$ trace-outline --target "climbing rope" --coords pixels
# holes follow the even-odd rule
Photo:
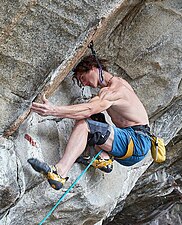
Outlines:
[[[60,203],[70,191],[77,183],[80,179],[86,172],[92,164],[97,157],[101,154],[102,150],[96,154],[88,165],[76,179],[67,190],[60,198],[57,202],[47,214],[44,218],[38,225],[42,225],[51,215],[53,212],[57,207]]]

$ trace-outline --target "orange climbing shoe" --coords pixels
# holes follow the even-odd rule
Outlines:
[[[94,160],[94,162],[92,164],[93,167],[96,168],[97,168],[106,173],[110,173],[113,169],[113,160],[112,158],[106,159],[104,159],[99,156],[98,156],[96,160]],[[91,159],[91,157],[89,156],[81,156],[75,161],[77,162],[85,165],[86,166],[90,163]]]
[[[54,188],[56,190],[60,190],[68,179],[68,177],[64,178],[63,178],[58,174],[55,166],[51,166],[44,162],[42,162],[35,158],[31,158],[27,160],[30,164],[34,170],[44,175],[47,179],[52,188]]]

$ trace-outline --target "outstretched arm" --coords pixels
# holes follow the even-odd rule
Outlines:
[[[39,103],[33,103],[31,109],[32,111],[37,113],[42,116],[53,116],[63,118],[70,118],[78,120],[81,119],[87,118],[94,114],[101,112],[109,108],[112,104],[112,102],[104,99],[102,99],[98,96],[92,99],[91,100],[90,102],[86,103],[79,104],[66,106],[56,106],[51,104],[45,97],[45,94],[43,97],[43,104]]]

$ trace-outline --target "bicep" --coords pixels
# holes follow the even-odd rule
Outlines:
[[[99,94],[99,98],[102,100],[106,100],[112,102],[112,104],[116,103],[118,100],[122,101],[120,100],[124,101],[123,94],[122,96],[121,92],[118,91],[110,88],[103,88],[103,90],[101,90]]]
[[[106,87],[102,89],[101,90],[99,93],[99,98],[103,100],[106,100],[111,101],[116,100],[115,97],[115,96],[118,92],[117,91],[112,89],[108,87]]]
[[[94,112],[93,114],[101,112],[108,109],[113,103],[113,102],[106,99],[100,98],[100,96],[97,96],[97,99],[94,99],[96,100],[89,103],[92,105],[93,112]]]

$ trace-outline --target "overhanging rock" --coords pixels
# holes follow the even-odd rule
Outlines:
[[[29,106],[38,94],[45,92],[47,96],[52,103],[64,105],[82,101],[81,97],[91,97],[91,89],[85,89],[83,95],[77,86],[73,86],[70,75],[66,77],[74,65],[86,52],[88,43],[94,39],[99,55],[110,59],[111,72],[128,80],[133,86],[149,113],[153,129],[165,139],[166,144],[178,134],[182,127],[181,118],[181,82],[182,78],[181,69],[181,35],[181,2],[177,0],[173,1],[141,1],[137,0],[125,1],[94,1],[35,1],[7,1],[0,2],[1,10],[1,35],[0,39],[1,65],[1,106],[0,133],[9,138],[1,138],[1,156],[2,165],[0,192],[6,194],[1,196],[1,218],[0,222],[4,225],[13,225],[38,223],[58,199],[64,190],[57,192],[50,188],[44,179],[31,169],[27,162],[28,157],[36,157],[54,165],[63,152],[75,121],[66,119],[58,120],[51,118],[43,118],[33,114],[29,115]],[[67,197],[64,203],[60,205],[50,218],[48,224],[55,225],[59,224],[92,225],[106,218],[120,201],[120,206],[115,210],[122,210],[128,195],[139,178],[152,162],[149,155],[144,161],[129,168],[119,166],[116,162],[112,174],[106,175],[92,168],[83,178],[76,187]],[[70,185],[83,169],[81,165],[75,164],[69,174],[70,179],[65,188]],[[27,132],[36,142],[36,147],[31,145],[23,138]],[[145,210],[141,214],[146,217]],[[6,204],[3,202],[6,195]],[[160,165],[161,170],[165,169]],[[145,175],[142,179],[145,182]],[[144,184],[139,180],[140,185]],[[179,150],[181,145],[177,145]]]
[[[129,2],[120,0],[110,1],[104,6],[104,1],[96,1],[95,3],[83,1],[53,1],[55,2],[34,0],[22,3],[21,1],[12,2],[8,0],[0,3],[2,12],[1,16],[2,24],[0,41],[1,65],[1,99],[2,112],[6,112],[0,121],[0,133],[7,137],[12,134],[24,120],[27,116],[29,112],[29,106],[32,100],[44,89],[48,96],[55,90],[64,78],[70,71],[74,65],[84,54],[90,41],[96,39],[106,28],[109,24],[110,19],[114,17],[116,13],[121,12],[124,8],[124,15],[132,7],[140,1],[134,1]]]

